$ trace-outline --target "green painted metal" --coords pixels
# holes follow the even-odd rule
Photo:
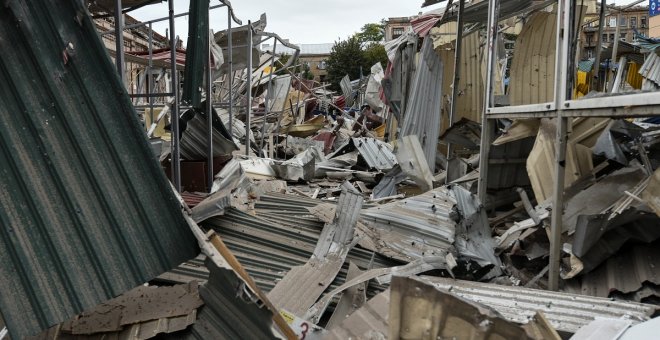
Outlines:
[[[103,301],[116,296],[194,257],[199,251],[168,182],[152,154],[128,96],[82,2],[73,0],[4,1],[0,8],[0,121],[0,288],[0,310],[13,339],[19,339],[65,320]]]
[[[201,98],[204,81],[204,71],[208,62],[209,22],[209,0],[200,0],[196,1],[190,1],[189,16],[189,33],[186,48],[186,61],[184,75],[182,102],[187,103],[194,107],[200,108],[201,104]]]

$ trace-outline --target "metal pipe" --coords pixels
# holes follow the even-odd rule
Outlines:
[[[618,48],[620,37],[620,21],[622,17],[622,14],[618,14],[616,17],[616,22],[615,39],[613,45],[612,55],[610,59],[610,65],[609,69],[607,73],[608,87],[608,92],[612,92],[614,80],[612,79],[614,71],[612,69],[613,63],[617,58]],[[621,66],[619,64],[619,69]]]
[[[478,189],[478,197],[482,205],[486,203],[487,189],[489,154],[494,126],[494,121],[489,119],[487,114],[488,110],[493,104],[493,97],[492,92],[493,88],[494,76],[493,72],[498,68],[496,66],[498,27],[500,4],[500,0],[490,0],[489,7],[487,42],[488,46],[487,59],[487,75],[486,79],[484,107],[482,113],[482,130],[480,146],[480,159]]]
[[[252,109],[252,96],[251,92],[252,88],[252,45],[252,28],[251,21],[248,21],[248,27],[247,29],[248,33],[247,42],[248,40],[247,55],[247,89],[246,93],[247,97],[247,106],[245,123],[246,125],[246,155],[249,156],[250,150],[250,134],[251,130],[250,123],[250,117]]]
[[[273,52],[271,59],[270,70],[269,74],[267,95],[265,99],[265,109],[263,122],[262,127],[260,146],[259,151],[263,150],[263,146],[265,137],[266,126],[268,114],[270,113],[271,109],[270,104],[270,100],[272,96],[272,79],[274,71],[274,65],[275,53],[277,45],[277,39],[274,39]],[[271,147],[272,149],[272,144]]]
[[[150,95],[152,90],[152,86],[155,83],[152,81],[153,59],[153,32],[152,25],[151,23],[148,25],[149,29],[149,34],[148,38],[149,46],[148,44],[149,53],[148,68],[148,72],[146,76],[147,90],[147,94]],[[154,101],[153,97],[149,96],[150,124],[153,124],[154,120]]]
[[[172,106],[171,121],[172,132],[171,141],[172,176],[172,181],[174,186],[177,191],[181,192],[180,163],[180,139],[179,116],[179,89],[176,65],[176,46],[178,38],[175,34],[174,3],[174,0],[169,0],[169,23],[171,59],[171,80],[172,92],[174,99]]]
[[[460,77],[460,69],[462,48],[463,26],[464,0],[459,0],[459,6],[457,18],[457,26],[455,47],[454,68],[454,77],[452,87],[451,105],[449,115],[449,128],[453,127],[457,106],[456,100],[457,100]],[[451,143],[448,143],[447,148],[447,156],[449,160],[453,157],[453,150]],[[446,176],[445,180],[447,185],[451,176]],[[447,172],[449,172],[450,161],[447,164]]]
[[[228,126],[229,134],[233,138],[232,130],[233,132],[233,95],[232,91],[233,85],[233,57],[232,34],[232,29],[231,10],[228,6],[228,13],[227,11],[228,19],[228,46],[227,50],[228,54],[228,71],[227,75],[229,96],[228,102],[229,106],[228,107],[229,122]]]
[[[124,26],[123,29],[131,29],[141,27],[155,23],[163,21],[170,20],[170,16],[166,16],[168,17],[164,17],[148,21],[141,22],[129,25]],[[115,34],[116,32],[116,28],[115,30],[111,30],[105,31],[99,34],[102,35]],[[189,12],[184,12],[186,13],[181,13],[173,16],[175,18],[181,17],[189,15]],[[218,8],[225,7],[225,5],[217,5],[209,7],[209,10]]]
[[[568,83],[572,80],[569,75],[570,51],[570,40],[574,26],[572,15],[574,11],[574,2],[570,0],[560,0],[557,17],[557,31],[555,71],[555,104],[557,108],[557,137],[555,146],[556,150],[555,173],[552,210],[551,216],[550,251],[548,282],[548,288],[555,291],[559,289],[559,283],[561,252],[561,242],[563,206],[567,145],[568,118],[564,117],[562,108],[563,104],[569,97],[572,85]]]
[[[207,31],[206,33],[207,37],[206,52],[207,56],[206,79],[206,102],[207,124],[207,190],[210,192],[212,188],[214,179],[213,152],[213,111],[212,104],[213,100],[212,91],[212,64],[211,39],[214,37]],[[209,10],[210,12],[210,5]]]
[[[596,53],[595,57],[593,78],[591,87],[596,90],[600,90],[600,80],[599,76],[600,66],[600,58],[602,51],[602,37],[604,25],[605,15],[606,0],[601,0],[601,4],[599,16],[599,20],[598,36],[596,37],[598,42],[596,48]]]
[[[123,24],[124,24],[123,18],[122,7],[122,0],[115,0],[115,49],[116,51],[115,60],[118,73],[123,85],[125,86],[124,54]]]

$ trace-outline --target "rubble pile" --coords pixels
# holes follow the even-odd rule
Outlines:
[[[214,34],[218,64],[213,93],[197,92],[179,116],[179,150],[169,147],[174,134],[167,104],[149,129],[150,149],[125,91],[119,101],[97,81],[77,78],[93,67],[102,48],[89,42],[97,38],[89,17],[81,14],[80,23],[68,19],[86,11],[77,1],[58,8],[54,0],[41,0],[42,9],[9,2],[5,7],[21,22],[37,22],[29,16],[49,8],[63,29],[53,32],[38,24],[22,26],[0,14],[0,34],[46,35],[35,43],[26,42],[1,61],[31,60],[35,70],[56,64],[70,90],[97,95],[81,105],[49,80],[35,91],[35,100],[75,114],[57,116],[50,125],[29,114],[41,110],[15,98],[7,107],[23,108],[4,125],[28,134],[8,133],[6,139],[34,158],[16,157],[7,147],[2,154],[6,161],[2,212],[3,282],[21,288],[16,295],[7,286],[0,295],[0,311],[13,339],[223,339],[227,338],[354,339],[581,339],[613,326],[617,333],[603,339],[632,339],[657,330],[660,305],[660,150],[660,124],[652,119],[571,118],[566,150],[563,207],[554,207],[557,119],[498,119],[491,140],[482,140],[483,79],[478,72],[452,85],[453,54],[446,53],[457,42],[444,33],[452,22],[448,12],[420,16],[414,29],[387,43],[388,65],[375,64],[364,78],[353,80],[346,76],[335,93],[325,85],[300,78],[274,54],[259,54],[230,75],[223,67],[229,39],[226,31]],[[557,21],[554,11],[534,12],[518,37],[522,47],[513,52],[508,101],[527,105],[515,81],[529,69],[518,60],[536,47],[525,47],[529,38],[538,39],[539,28]],[[73,35],[86,51],[63,64],[48,53],[43,59],[26,57],[35,46],[64,36]],[[552,213],[561,210],[560,291],[548,291]],[[486,48],[477,29],[463,38],[464,67],[480,69]],[[235,39],[267,36],[265,15],[261,20],[232,30]],[[451,120],[446,113],[451,86],[461,86],[461,96]],[[166,180],[181,155],[181,194]],[[9,87],[29,86],[26,81],[3,72],[0,76]],[[540,77],[525,82],[550,88],[555,79]],[[218,105],[206,111],[206,100],[223,103],[231,95],[234,107]],[[100,67],[112,75],[112,64],[107,57]],[[123,86],[114,75],[105,77],[117,89]],[[486,160],[479,155],[484,143],[491,146]],[[488,176],[480,176],[480,163],[489,163]],[[478,187],[487,188],[484,202],[478,198]],[[70,163],[55,154],[72,152]],[[211,159],[214,177],[205,177]],[[76,118],[92,126],[84,132]],[[106,117],[107,112],[118,112],[122,119]],[[212,155],[207,148],[209,130],[212,138]],[[202,87],[185,83],[188,92]],[[202,79],[191,72],[188,82]],[[229,76],[234,88],[225,87]]]

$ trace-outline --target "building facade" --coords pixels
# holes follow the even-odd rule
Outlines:
[[[308,67],[315,81],[323,83],[327,75],[327,60],[331,53],[334,43],[321,43],[319,44],[296,44],[300,47],[299,63]],[[286,54],[293,55],[294,50],[285,46],[278,45],[276,52],[278,54]],[[273,47],[269,44],[263,44],[261,47],[263,51],[267,51],[271,52]]]
[[[407,29],[412,27],[411,22],[412,17],[392,17],[385,20],[384,24],[384,31],[385,41],[389,41],[397,38],[402,35]]]
[[[649,19],[649,34],[648,36],[652,38],[660,38],[660,15],[655,15],[657,16],[650,16]]]
[[[622,9],[618,6],[608,6],[609,15],[606,15],[602,33],[599,37],[599,5],[595,13],[590,13],[585,16],[585,25],[583,28],[581,36],[581,44],[582,48],[581,59],[585,60],[595,58],[595,51],[599,43],[611,45],[615,40],[617,26],[619,29],[619,37],[620,41],[633,42],[635,31],[647,36],[649,35],[649,18],[647,6],[637,6],[626,9]]]

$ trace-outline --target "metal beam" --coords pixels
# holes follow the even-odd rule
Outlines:
[[[123,27],[124,25],[122,9],[122,0],[115,0],[115,17],[114,15],[115,23],[115,48],[116,52],[115,59],[117,70],[122,83],[125,87],[125,79],[124,48]]]
[[[172,181],[175,188],[179,193],[181,190],[180,165],[180,139],[179,116],[179,89],[176,65],[176,50],[177,38],[175,34],[174,4],[174,0],[169,0],[169,22],[171,61],[171,83],[174,100],[172,105],[171,116],[171,141]]]
[[[228,72],[227,76],[228,84],[229,97],[228,102],[228,108],[229,122],[228,126],[229,134],[233,138],[232,130],[233,132],[233,95],[232,91],[233,85],[233,57],[232,34],[232,27],[231,10],[229,6],[227,11],[228,19],[228,49],[227,47],[228,55]]]
[[[137,23],[129,25],[123,26],[123,29],[131,29],[141,27],[155,23],[163,21],[170,20],[170,16],[166,16],[168,17],[164,17],[147,21]],[[100,35],[116,34],[116,29],[114,30],[110,30],[100,33]],[[181,17],[189,15],[189,12],[182,13],[172,16],[175,18]],[[218,8],[225,7],[225,5],[216,5],[209,7],[209,11],[210,10]]]
[[[482,112],[482,132],[480,146],[480,159],[478,187],[478,197],[482,205],[486,203],[487,191],[488,165],[488,160],[494,126],[494,121],[489,119],[487,113],[489,108],[493,106],[493,93],[492,95],[494,76],[493,72],[497,69],[496,64],[498,28],[500,0],[490,0],[488,8],[487,54],[487,71],[486,79],[484,108]]]
[[[457,106],[458,89],[460,80],[462,44],[463,36],[463,22],[464,0],[459,0],[459,6],[457,18],[457,25],[455,45],[454,68],[454,77],[452,85],[451,106],[449,116],[449,128],[453,127]],[[447,154],[448,160],[454,158],[452,144],[448,142],[447,149]],[[450,176],[446,176],[445,180],[445,184],[448,184],[450,180]],[[449,174],[449,168],[452,163],[447,161],[447,173]]]
[[[251,21],[248,21],[248,35],[247,42],[248,40],[247,53],[247,89],[246,93],[247,99],[247,106],[245,123],[246,125],[246,149],[245,151],[247,156],[249,156],[250,150],[250,130],[251,132],[250,122],[252,107],[252,67],[253,67],[252,62],[252,28]]]
[[[212,188],[214,180],[214,167],[213,163],[214,159],[213,144],[213,109],[212,102],[213,104],[212,87],[212,76],[213,72],[212,65],[212,58],[213,58],[211,50],[212,40],[215,37],[208,31],[204,33],[207,35],[206,44],[206,54],[207,58],[206,73],[206,102],[207,124],[207,190],[210,192]],[[211,10],[209,2],[209,11]],[[209,22],[210,20],[210,13],[209,15]]]

